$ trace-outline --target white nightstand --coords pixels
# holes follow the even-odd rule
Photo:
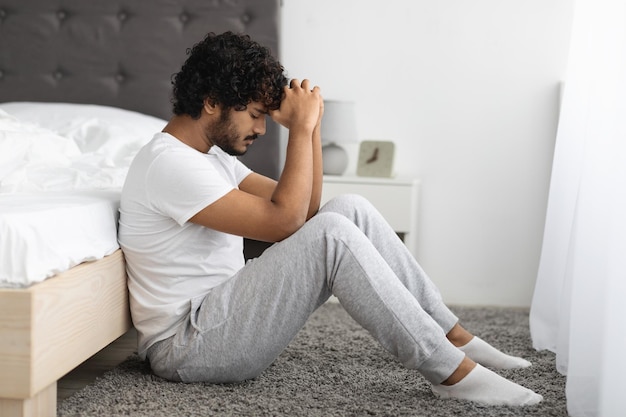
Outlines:
[[[403,235],[405,244],[412,254],[416,257],[417,245],[417,225],[419,180],[404,178],[378,178],[351,176],[323,176],[322,205],[334,197],[341,194],[359,194],[368,199],[382,214],[396,232]]]

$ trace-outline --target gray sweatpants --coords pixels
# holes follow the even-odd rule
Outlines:
[[[332,295],[337,297],[347,312],[408,368],[417,370],[435,385],[449,377],[462,361],[464,354],[446,339],[445,335],[459,320],[443,303],[439,292],[385,220],[367,200],[357,195],[346,195],[331,200],[295,234],[269,248],[259,257],[250,261],[232,278],[204,295],[191,300],[191,312],[175,335],[152,346],[147,353],[154,373],[169,380],[189,382],[202,381],[219,383],[239,381],[256,377],[274,361],[303,326],[310,315]]]

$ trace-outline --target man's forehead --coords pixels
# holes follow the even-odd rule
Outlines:
[[[267,114],[268,112],[268,108],[264,104],[257,102],[252,102],[248,104],[248,108],[260,113]]]

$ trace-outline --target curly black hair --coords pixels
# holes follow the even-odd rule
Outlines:
[[[226,109],[244,110],[250,102],[261,102],[270,110],[278,109],[283,96],[283,89],[287,82],[282,65],[272,56],[270,50],[254,41],[247,35],[228,32],[217,35],[211,31],[203,40],[187,50],[188,57],[179,72],[172,76],[173,92],[173,110],[176,115],[189,115],[194,118],[199,118],[205,99]]]

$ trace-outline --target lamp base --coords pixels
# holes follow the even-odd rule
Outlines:
[[[334,143],[330,143],[322,146],[323,170],[324,175],[343,175],[347,168],[348,164],[348,154],[345,149]]]

